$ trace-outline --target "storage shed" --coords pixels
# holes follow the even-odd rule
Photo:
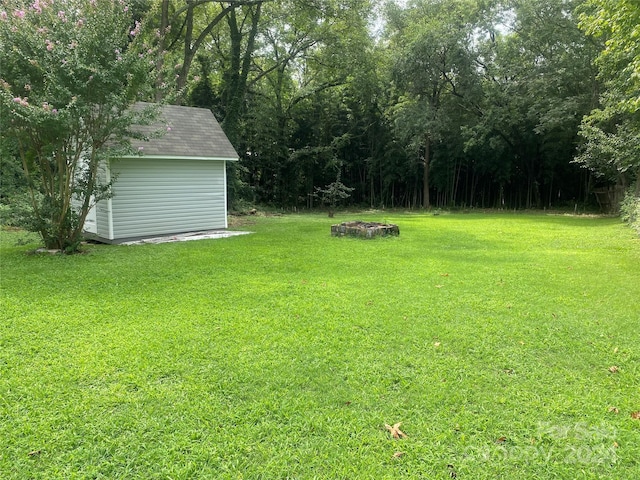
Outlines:
[[[237,154],[210,110],[190,107],[168,105],[162,107],[160,118],[154,126],[140,127],[143,133],[164,130],[164,135],[147,141],[133,140],[132,145],[141,155],[110,159],[101,173],[107,182],[113,179],[112,198],[99,201],[89,214],[84,227],[88,237],[108,243],[119,243],[136,239],[183,233],[227,228],[226,162],[239,160]]]

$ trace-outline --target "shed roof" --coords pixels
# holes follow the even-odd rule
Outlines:
[[[142,156],[181,157],[210,159],[237,160],[238,155],[210,110],[202,108],[168,105],[163,105],[158,120],[151,125],[136,127],[140,133],[151,135],[156,132],[160,131],[164,134],[156,139],[152,137],[147,141],[132,139],[131,144],[134,149],[139,150]],[[141,102],[133,108],[142,108],[149,105]]]

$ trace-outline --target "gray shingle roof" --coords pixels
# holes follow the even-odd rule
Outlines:
[[[130,142],[134,150],[140,150],[143,156],[190,157],[198,157],[216,159],[237,160],[238,156],[232,145],[222,130],[219,124],[210,110],[202,108],[168,105],[162,107],[160,117],[153,125],[136,127],[136,130],[141,133],[150,135],[158,131],[165,132],[160,138],[152,138],[148,141],[134,139]],[[149,104],[139,103],[133,108],[141,108]]]

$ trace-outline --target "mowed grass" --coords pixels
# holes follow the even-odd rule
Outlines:
[[[24,234],[2,231],[0,342],[0,479],[110,478],[321,479],[497,479],[599,478],[636,479],[640,477],[640,420],[632,417],[640,408],[640,240],[617,219],[540,215],[479,214],[438,216],[381,212],[328,218],[316,215],[257,218],[239,227],[255,234],[224,239],[142,246],[89,246],[86,254],[73,256],[27,255],[36,245],[14,245]],[[330,223],[356,219],[394,222],[400,226],[401,237],[370,240],[330,237]],[[409,438],[394,440],[384,425],[399,423]]]

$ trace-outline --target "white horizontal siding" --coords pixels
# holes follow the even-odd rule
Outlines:
[[[221,161],[207,161],[176,159],[152,159],[136,158],[113,162],[112,171],[116,176],[113,188],[112,211],[114,239],[146,236],[222,228],[226,226],[225,164]]]
[[[100,237],[108,239],[111,239],[111,199],[105,199],[98,202],[95,207],[96,211],[96,234]],[[106,184],[111,181],[110,171],[110,167],[107,163],[102,163],[98,171],[99,183]]]

